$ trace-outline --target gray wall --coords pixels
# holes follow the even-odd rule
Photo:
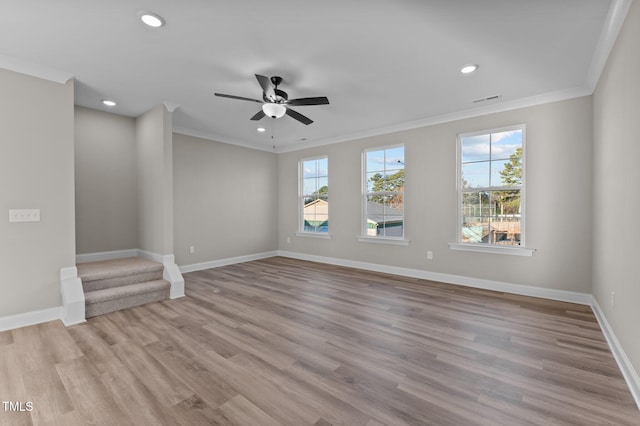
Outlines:
[[[277,156],[271,153],[244,148],[180,134],[174,134],[174,186],[175,248],[176,264],[186,265],[277,250],[278,196]],[[195,246],[195,253],[189,254],[189,246]]]
[[[173,183],[172,116],[163,105],[159,105],[136,119],[137,173],[138,219],[138,248],[144,250],[161,255],[173,253]]]
[[[54,307],[61,306],[60,283],[60,268],[75,266],[74,181],[74,143],[73,80],[63,85],[0,69],[0,269],[2,276],[0,283],[0,317]],[[41,210],[41,221],[29,223],[8,223],[8,209],[36,208]]]
[[[640,181],[640,73],[640,5],[637,1],[632,3],[624,24],[594,94],[594,165],[593,169],[594,191],[593,203],[594,223],[593,293],[636,371],[640,373],[640,343],[638,328],[640,321],[640,287],[636,262],[638,262],[638,213],[640,209],[640,193],[635,185]],[[615,292],[615,306],[611,306],[611,292]]]
[[[137,248],[137,207],[136,134],[135,119],[131,118],[76,106],[75,111],[75,194],[76,216],[76,253],[80,254]]]
[[[592,111],[591,96],[473,118],[401,132],[287,153],[279,155],[279,248],[287,251],[395,266],[538,287],[589,293],[591,289],[591,177]],[[469,132],[511,125],[526,123],[527,211],[526,245],[537,250],[533,257],[526,257],[451,251],[447,244],[456,241],[457,201],[456,188],[456,135],[460,132]],[[409,247],[357,242],[360,231],[361,155],[364,148],[404,143],[406,164],[406,238],[411,240]],[[330,227],[331,239],[327,240],[296,236],[298,159],[327,154],[329,158]],[[427,250],[434,251],[434,260],[426,260]]]

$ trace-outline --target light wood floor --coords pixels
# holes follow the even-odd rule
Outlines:
[[[5,412],[0,404],[0,425],[76,425],[202,425],[408,425],[640,425],[640,415],[589,307],[522,297],[281,258],[270,259],[185,274],[187,297],[134,308],[90,319],[87,323],[65,329],[59,321],[0,333],[0,400],[33,402],[33,412]]]

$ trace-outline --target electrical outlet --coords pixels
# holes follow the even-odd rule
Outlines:
[[[291,237],[287,237],[287,244],[291,243]]]
[[[191,254],[195,253],[195,248],[194,246],[190,246],[189,249],[189,253]]]
[[[433,260],[433,251],[427,251],[427,259],[429,260]]]
[[[612,308],[615,307],[615,292],[612,291],[611,294],[611,306]]]

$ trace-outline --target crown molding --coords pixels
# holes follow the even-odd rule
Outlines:
[[[284,146],[276,149],[277,153],[291,152],[309,148],[350,141],[424,127],[480,116],[524,108],[544,104],[591,95],[593,91],[584,85],[574,88],[546,93],[524,98],[500,102],[496,102],[478,107],[430,117],[414,121],[387,126],[347,135]]]
[[[632,0],[613,0],[611,4],[597,44],[588,70],[585,85],[593,93],[596,87],[600,77],[606,65],[607,60],[623,24],[632,2]]]
[[[606,64],[608,58],[623,24],[631,4],[633,0],[612,0],[608,13],[599,38],[585,79],[584,85],[577,87],[504,102],[494,102],[483,106],[425,118],[415,121],[397,124],[339,136],[298,143],[293,143],[278,147],[274,149],[268,146],[261,147],[245,142],[207,135],[187,129],[181,129],[176,132],[189,135],[241,146],[248,148],[278,153],[284,153],[382,135],[440,124],[448,122],[518,109],[575,98],[592,95]]]
[[[277,153],[278,151],[273,149],[273,147],[268,145],[262,146],[255,145],[250,143],[238,140],[231,138],[227,138],[205,132],[195,130],[181,127],[174,127],[172,132],[179,134],[208,140],[223,143],[266,152]]]
[[[167,110],[167,111],[172,113],[173,112],[182,105],[179,104],[174,102],[169,101],[165,101],[162,103]]]
[[[270,152],[278,154],[297,151],[310,148],[351,141],[419,128],[470,118],[529,107],[591,95],[594,91],[585,85],[579,87],[557,91],[519,99],[495,103],[465,110],[430,117],[418,120],[335,137],[290,144],[274,148],[267,145],[259,146],[246,142],[214,135],[208,133],[180,127],[174,127],[174,133],[200,138],[262,151]]]
[[[500,112],[568,99],[593,94],[631,5],[632,0],[612,0],[593,55],[583,86],[571,89],[548,93],[516,100],[493,103],[479,107],[425,118],[420,120],[383,127],[345,135],[297,143],[292,143],[274,148],[268,144],[261,146],[244,141],[185,128],[173,128],[174,132],[252,149],[275,153],[283,153],[375,136],[387,134]],[[0,68],[62,84],[66,84],[70,79],[75,78],[73,74],[6,55],[0,55]],[[163,104],[172,113],[180,105],[166,100]]]
[[[65,84],[75,76],[69,73],[52,68],[4,55],[0,55],[0,68],[12,71],[61,84]]]

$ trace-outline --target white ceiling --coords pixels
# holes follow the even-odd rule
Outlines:
[[[134,117],[163,102],[174,108],[174,129],[179,132],[261,149],[271,149],[273,134],[277,152],[344,140],[530,104],[591,94],[631,0],[164,0],[1,0],[0,5],[0,67],[60,81],[75,77],[75,100],[78,105]],[[294,107],[316,122],[307,127],[287,116],[277,120],[250,121],[260,104],[214,97],[214,91],[259,99],[262,91],[253,75],[283,76],[282,88],[291,97],[328,96],[331,105]],[[156,30],[139,22],[138,11],[152,11],[164,17],[167,26]],[[462,76],[458,69],[466,63],[478,63],[481,67],[474,75]],[[119,104],[110,110],[100,104],[103,98],[115,99]],[[499,94],[499,99],[475,104],[472,100]],[[255,130],[260,124],[269,130],[263,134]]]

